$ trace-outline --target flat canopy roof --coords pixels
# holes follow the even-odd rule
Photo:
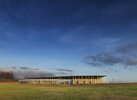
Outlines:
[[[60,76],[46,77],[35,77],[25,78],[28,79],[82,79],[89,78],[87,79],[94,78],[92,79],[97,78],[102,78],[107,76],[105,75],[85,75],[87,76],[83,75],[79,75],[81,76]]]

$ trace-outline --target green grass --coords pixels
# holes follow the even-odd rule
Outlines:
[[[116,84],[102,85],[84,86],[63,86],[39,85],[20,84],[17,83],[0,83],[0,100],[137,100],[137,84]]]

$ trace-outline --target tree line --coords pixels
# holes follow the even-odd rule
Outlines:
[[[14,75],[12,73],[6,72],[0,72],[0,81],[14,81],[15,79]]]

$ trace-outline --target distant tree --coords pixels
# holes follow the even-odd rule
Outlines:
[[[14,81],[15,79],[13,74],[8,72],[0,72],[0,81]]]

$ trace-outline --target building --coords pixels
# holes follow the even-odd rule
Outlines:
[[[103,77],[107,77],[104,75],[96,75],[92,76],[61,76],[47,77],[43,77],[31,78],[27,78],[27,80],[29,83],[38,84],[96,84],[103,83]]]

